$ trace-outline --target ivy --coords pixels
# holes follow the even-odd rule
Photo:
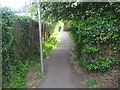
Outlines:
[[[2,72],[3,76],[3,84],[6,85],[7,85],[10,80],[11,77],[10,76],[12,70],[11,63],[13,62],[15,57],[14,56],[14,47],[13,42],[14,44],[15,40],[13,32],[14,18],[15,17],[14,12],[10,9],[6,7],[5,8],[1,8],[2,10],[2,60],[3,58],[2,62],[3,74]]]
[[[30,29],[31,23],[34,23],[34,28],[37,32],[38,28],[38,22],[35,21],[29,17],[23,16],[16,16],[14,12],[10,8],[6,7],[2,7],[2,74],[3,88],[23,88],[27,87],[25,84],[25,76],[27,72],[28,71],[30,66],[34,64],[32,63],[37,63],[41,60],[39,60],[40,56],[39,55],[40,51],[39,47],[39,43],[34,43],[34,50],[32,51],[30,49],[32,47],[30,47],[33,43],[31,45],[31,36]],[[46,29],[52,30],[51,35],[47,41],[43,42],[43,54],[44,58],[46,58],[50,52],[54,47],[57,42],[57,37],[59,34],[55,31],[60,31],[58,30],[62,25],[59,23],[54,23],[56,24],[52,24]],[[21,31],[19,39],[19,41],[14,34],[14,30],[16,21],[18,21],[19,24],[20,22]],[[19,55],[18,56],[15,52],[16,46],[17,48],[16,44],[20,45]],[[32,52],[33,53],[33,55],[29,54]],[[53,26],[56,26],[54,29]],[[38,38],[37,35],[36,38]],[[37,41],[35,42],[40,42],[38,41]],[[54,32],[56,33],[53,33]]]
[[[83,20],[80,19],[80,17],[76,17],[79,19],[70,21],[71,28],[70,31],[72,35],[73,39],[75,43],[75,47],[77,59],[79,62],[80,66],[82,66],[85,70],[90,71],[95,71],[103,73],[107,71],[113,67],[115,65],[117,65],[120,60],[119,59],[117,56],[119,53],[120,47],[119,49],[120,41],[120,32],[119,30],[120,28],[118,24],[120,23],[119,19],[117,19],[115,15],[109,12],[104,13],[104,16],[100,17],[99,15],[96,15],[96,14],[86,18],[83,18]]]

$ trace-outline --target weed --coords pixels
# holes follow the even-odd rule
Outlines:
[[[86,80],[85,83],[86,83],[90,86],[92,86],[97,85],[97,81],[95,80]]]

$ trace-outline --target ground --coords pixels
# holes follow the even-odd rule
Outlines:
[[[72,52],[72,41],[70,37],[69,36],[68,32],[65,32],[64,30],[63,34],[61,34],[59,41],[56,48],[53,50],[49,56],[50,57],[46,60],[45,61],[44,65],[45,65],[44,75],[44,79],[40,80],[39,79],[37,80],[32,79],[34,75],[36,71],[35,69],[31,69],[31,70],[27,75],[27,81],[28,86],[36,88],[86,88],[101,87],[105,87],[109,88],[114,87],[112,88],[117,87],[117,86],[113,84],[111,85],[109,80],[107,83],[103,83],[104,80],[105,82],[106,76],[102,77],[100,75],[87,73],[82,70],[78,65],[78,64],[73,61],[74,54]],[[96,80],[98,85],[90,86],[84,82],[87,80]],[[109,74],[105,74],[109,76],[109,77],[106,78],[110,78],[110,76]],[[113,74],[117,75],[117,71]],[[114,72],[116,69],[112,71]],[[117,77],[119,76],[115,76]],[[112,76],[111,78],[113,78]]]

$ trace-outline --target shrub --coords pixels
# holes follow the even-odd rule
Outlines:
[[[119,54],[119,50],[120,50],[119,46],[120,42],[119,43],[120,37],[120,30],[119,32],[120,27],[118,27],[118,25],[120,22],[116,17],[116,16],[109,12],[110,13],[104,13],[104,16],[103,14],[101,18],[100,15],[102,14],[96,15],[92,14],[91,16],[87,17],[83,17],[82,19],[78,17],[76,18],[78,19],[70,21],[71,28],[70,31],[72,35],[72,39],[74,40],[75,46],[75,51],[77,61],[79,61],[81,67],[82,66],[85,70],[90,71],[96,71],[104,73],[105,72],[112,68],[112,66],[117,65],[119,61],[119,57],[118,59],[115,55]],[[107,50],[107,54],[105,54],[106,52]],[[105,49],[103,48],[108,47]]]
[[[2,10],[2,69],[3,73],[2,71],[3,79],[3,85],[7,85],[9,82],[11,77],[10,77],[12,69],[13,69],[11,65],[12,62],[14,62],[14,57],[15,59],[14,52],[14,45],[13,45],[15,41],[14,35],[13,32],[14,19],[15,17],[14,12],[10,9],[6,7],[1,8]]]
[[[46,42],[43,42],[43,56],[45,59],[47,55],[48,56],[50,52],[54,47],[56,44],[58,39],[57,38],[57,34],[55,33],[54,32]]]

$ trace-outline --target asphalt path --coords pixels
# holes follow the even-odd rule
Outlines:
[[[72,46],[72,41],[67,31],[66,33],[65,30],[62,35],[61,35],[58,43],[56,49],[53,50],[49,56],[49,58],[45,73],[45,79],[40,83],[39,83],[37,87],[40,88],[82,88],[85,86],[80,85],[80,79],[82,79],[82,76],[78,76],[80,75],[76,73],[72,68],[71,63],[70,65],[70,60],[71,56],[70,53]]]

